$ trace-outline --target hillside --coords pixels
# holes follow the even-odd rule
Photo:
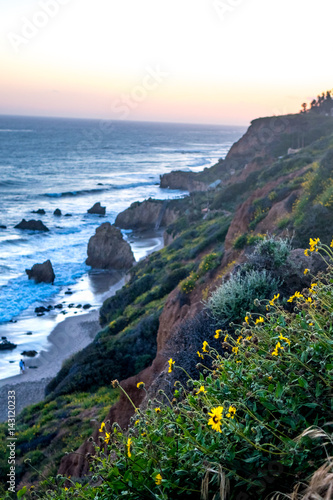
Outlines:
[[[296,115],[262,118],[253,121],[246,134],[232,147],[225,160],[200,173],[171,173],[161,179],[161,185],[191,189],[188,197],[161,205],[160,219],[165,225],[165,248],[151,255],[132,268],[129,281],[115,296],[105,301],[100,312],[101,330],[92,344],[65,362],[60,372],[49,384],[45,401],[23,411],[17,421],[19,461],[16,473],[21,486],[39,483],[42,475],[55,477],[57,473],[84,481],[89,469],[88,454],[94,453],[93,442],[86,439],[92,434],[96,440],[101,433],[98,429],[101,422],[118,423],[121,428],[127,428],[136,407],[154,400],[162,390],[172,400],[176,379],[185,384],[189,376],[195,385],[201,375],[196,366],[203,342],[209,339],[210,346],[218,351],[221,342],[213,337],[217,328],[235,338],[237,328],[229,323],[241,324],[246,313],[255,313],[253,299],[268,300],[278,293],[287,315],[294,312],[288,298],[295,293],[311,286],[312,277],[303,271],[310,267],[312,276],[325,269],[325,265],[315,256],[306,258],[302,249],[306,248],[310,237],[316,237],[329,246],[332,238],[333,220],[333,118],[309,113]],[[220,317],[207,315],[205,303],[230,275],[240,273],[241,281],[251,272],[261,275],[260,287],[252,286],[253,296],[229,317],[227,311]],[[178,372],[173,379],[167,376],[169,357],[186,370],[188,375]],[[156,210],[149,210],[149,204],[157,203],[149,199],[143,207],[147,214],[145,225],[156,226]],[[279,262],[273,257],[276,241],[289,241]],[[4,462],[6,441],[2,440],[1,479],[4,484],[8,466]],[[135,204],[127,220],[143,220],[134,213],[143,209],[141,204]],[[110,380],[119,379],[131,402],[117,384],[110,386]],[[258,254],[258,250],[267,240],[271,246]],[[305,423],[317,423],[316,416],[311,414]],[[145,383],[145,390],[136,390],[139,382]],[[6,434],[6,425],[1,425],[2,436]],[[275,235],[275,239],[264,238],[264,234]],[[295,150],[288,155],[288,148]],[[292,479],[286,486],[292,487]]]

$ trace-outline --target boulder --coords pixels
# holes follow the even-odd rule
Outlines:
[[[33,210],[31,213],[42,215],[46,215],[44,214],[46,213],[44,209],[39,209],[37,210]]]
[[[168,201],[165,201],[148,199],[142,202],[134,202],[129,208],[118,214],[114,225],[122,229],[129,229],[140,230],[157,229],[168,225],[176,220],[178,216],[174,210],[168,207]]]
[[[53,283],[55,279],[55,276],[52,265],[49,259],[42,264],[35,264],[32,268],[31,270],[26,270],[26,274],[28,275],[29,279],[34,279],[36,283]]]
[[[100,202],[96,203],[95,202],[94,206],[87,211],[90,214],[105,215],[106,211],[106,207],[102,207],[100,203]]]
[[[57,208],[53,213],[54,216],[61,216],[62,214],[61,210]]]
[[[28,350],[30,351],[23,351],[21,354],[21,356],[30,357],[35,357],[37,355],[37,351],[33,350]]]
[[[38,221],[34,220],[26,221],[24,218],[20,223],[15,226],[16,229],[28,230],[41,231],[49,231],[49,230],[39,219]]]
[[[120,230],[108,222],[106,222],[97,228],[95,235],[90,238],[87,251],[88,257],[85,263],[89,266],[100,269],[110,269],[127,270],[132,267],[135,260],[130,245],[124,240]]]
[[[0,229],[7,229],[7,226],[4,225],[0,225]]]

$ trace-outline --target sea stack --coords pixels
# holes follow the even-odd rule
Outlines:
[[[26,221],[25,219],[21,219],[23,220],[13,228],[25,230],[44,231],[49,231],[49,229],[44,225],[42,221],[38,220],[34,220]]]
[[[97,228],[95,235],[90,238],[87,251],[88,257],[85,263],[89,266],[100,269],[109,269],[126,270],[130,269],[135,261],[130,245],[123,238],[123,236],[120,230],[108,222],[106,222]]]
[[[35,264],[32,268],[31,270],[26,269],[26,274],[28,275],[29,279],[34,279],[37,284],[40,283],[53,283],[55,279],[55,276],[52,265],[50,260],[46,260],[43,264]]]
[[[106,211],[106,207],[102,207],[100,203],[100,202],[96,203],[87,211],[90,214],[105,215]]]

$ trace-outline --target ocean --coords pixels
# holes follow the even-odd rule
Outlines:
[[[36,323],[35,307],[62,302],[67,306],[72,298],[68,292],[76,293],[75,300],[91,301],[92,307],[99,307],[102,294],[98,286],[101,273],[91,271],[85,264],[88,241],[100,224],[106,221],[114,222],[116,215],[135,201],[141,201],[150,197],[164,199],[185,196],[186,192],[158,188],[160,174],[176,170],[199,171],[214,164],[220,158],[224,158],[233,143],[245,133],[245,127],[126,122],[53,118],[0,116],[0,225],[6,228],[0,228],[0,334],[19,345],[14,351],[0,351],[0,379],[17,373],[16,365],[22,350],[37,350],[47,347],[46,338],[54,321],[61,321],[53,314],[52,321],[43,317]],[[56,276],[55,285],[37,284],[28,280],[25,270],[47,259],[51,260]],[[125,237],[131,242],[136,259],[142,258],[155,244],[153,236],[144,242],[124,230]],[[41,220],[51,230],[46,233],[18,230],[13,227],[24,218]],[[86,212],[97,201],[106,207],[106,216],[102,218]],[[64,214],[59,218],[52,214],[57,207]],[[45,209],[45,216],[31,213],[39,209]],[[65,314],[80,313],[72,307]],[[27,337],[27,329],[29,325],[33,331]],[[115,280],[111,275],[110,284]]]

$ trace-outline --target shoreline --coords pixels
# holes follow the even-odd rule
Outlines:
[[[99,308],[84,314],[66,318],[55,326],[47,338],[51,345],[48,350],[43,350],[34,358],[28,363],[32,363],[35,368],[26,370],[24,374],[19,374],[9,377],[0,380],[0,397],[3,402],[7,401],[8,391],[15,391],[16,405],[16,416],[26,407],[39,402],[45,399],[45,389],[50,380],[56,376],[65,361],[75,354],[83,349],[91,343],[101,328],[99,322]],[[114,295],[126,282],[126,274],[108,291],[104,295],[103,300]],[[157,232],[153,235],[158,243],[145,254],[147,255],[163,248],[163,236]],[[7,417],[7,413],[6,402],[0,406],[0,422],[6,421]],[[140,235],[133,235],[134,238],[141,238],[143,248],[145,239],[144,234]]]

